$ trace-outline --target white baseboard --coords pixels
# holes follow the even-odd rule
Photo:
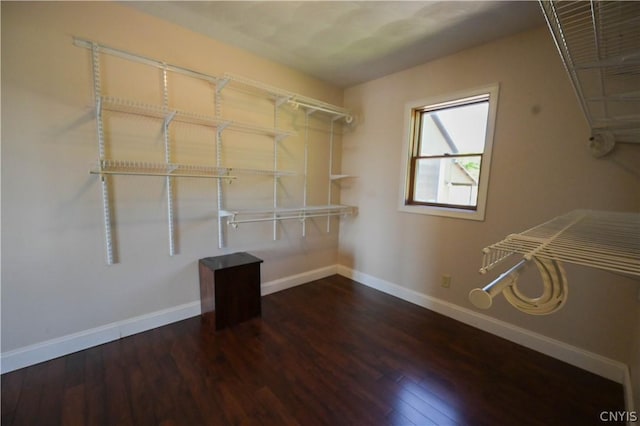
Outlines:
[[[303,284],[332,275],[338,274],[338,265],[333,265],[321,268],[310,271],[271,281],[261,284],[261,291],[262,295],[267,295],[276,292],[299,285]]]
[[[201,314],[200,300],[154,312],[71,334],[20,348],[0,354],[0,373],[5,373],[89,348],[185,319],[196,316]],[[318,279],[337,274],[337,264],[260,284],[262,295],[266,295]]]
[[[568,344],[505,322],[457,305],[415,291],[367,274],[339,265],[338,274],[354,280],[365,285],[454,319],[536,351],[598,375],[622,384],[625,389],[625,402],[631,412],[633,407],[632,389],[628,365]]]
[[[2,353],[0,357],[0,373],[5,373],[99,345],[174,322],[182,320],[200,314],[200,302],[197,301],[132,318],[79,332]]]

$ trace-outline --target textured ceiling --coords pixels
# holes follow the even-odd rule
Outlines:
[[[341,87],[349,86],[373,79],[505,36],[545,24],[538,2],[531,1],[257,1],[176,1],[125,2],[125,4],[218,40],[241,48],[291,67]]]

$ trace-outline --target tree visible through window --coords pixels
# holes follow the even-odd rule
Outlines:
[[[480,220],[484,215],[484,203],[490,158],[495,108],[492,103],[497,95],[497,85],[487,90],[449,100],[409,105],[409,124],[408,159],[404,199],[404,206],[428,206],[439,208],[463,210],[471,212],[480,211]]]

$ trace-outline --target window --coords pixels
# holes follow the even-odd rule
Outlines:
[[[485,206],[498,93],[498,85],[487,87],[443,97],[409,103],[406,107],[406,131],[403,164],[403,184],[400,203],[400,211],[480,220],[484,219]]]

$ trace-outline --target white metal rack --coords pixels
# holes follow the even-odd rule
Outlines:
[[[231,211],[223,210],[219,212],[220,217],[226,218],[227,224],[237,228],[239,224],[244,223],[261,222],[265,221],[298,220],[302,222],[309,218],[354,215],[357,209],[355,207],[343,205],[327,205],[325,206],[309,206],[297,208],[252,209]]]
[[[230,83],[234,85],[256,93],[260,93],[269,97],[275,100],[279,106],[286,104],[295,109],[302,108],[310,112],[318,112],[326,114],[333,119],[342,119],[348,124],[353,123],[354,117],[348,109],[343,108],[273,86],[257,81],[232,74],[226,73],[222,78],[221,86],[225,86]]]
[[[331,182],[348,176],[333,173],[332,160],[329,166],[329,195],[327,206],[307,206],[307,137],[309,116],[316,113],[328,116],[331,121],[329,148],[333,157],[334,122],[341,120],[349,124],[353,122],[353,115],[346,109],[246,78],[227,74],[222,77],[213,76],[79,38],[74,38],[74,44],[91,50],[99,159],[89,173],[100,175],[105,239],[106,262],[111,265],[117,261],[114,254],[110,197],[110,175],[158,176],[166,178],[169,239],[169,255],[176,254],[175,242],[173,178],[217,178],[218,246],[222,249],[226,244],[225,231],[227,224],[236,227],[240,223],[273,221],[273,238],[278,239],[278,225],[282,220],[297,219],[302,221],[302,233],[305,237],[306,218],[327,217],[327,233],[331,217],[355,214],[356,208],[332,204]],[[104,115],[105,111],[149,117],[160,120],[163,126],[164,162],[143,161],[107,158]],[[105,54],[160,69],[162,81],[162,105],[155,105],[133,100],[103,95],[100,58]],[[296,172],[279,169],[278,152],[280,143],[287,138],[296,136],[295,132],[278,129],[279,110],[284,106],[304,111],[305,117],[304,191],[302,207],[282,209],[279,205],[278,183],[280,178],[300,174]],[[177,122],[208,127],[215,129],[215,165],[202,165],[175,163],[172,159],[169,126]],[[222,165],[223,134],[228,131],[239,132],[270,137],[273,142],[273,163],[271,168],[229,168]],[[247,211],[226,209],[223,202],[223,181],[236,179],[240,174],[248,174],[269,176],[273,178],[273,204],[269,209]],[[169,100],[168,73],[174,73],[208,82],[215,87],[213,102],[216,114],[210,116],[171,108]],[[225,119],[222,112],[222,92],[230,88],[251,93],[272,100],[274,109],[273,128]]]
[[[167,107],[147,104],[137,101],[112,97],[103,97],[101,105],[103,109],[111,111],[133,114],[162,119],[170,123],[174,121],[217,128],[221,132],[225,130],[232,130],[265,135],[271,136],[281,139],[295,135],[295,132],[281,130],[276,128],[269,128],[261,126],[229,120],[225,120],[221,118],[172,109]]]
[[[212,166],[191,165],[187,164],[167,163],[159,163],[125,160],[100,160],[95,168],[89,171],[91,174],[102,175],[128,175],[151,176],[179,177],[202,178],[211,178],[232,180],[237,178],[237,176],[230,175],[232,169],[228,168],[220,168]]]
[[[469,295],[471,302],[478,307],[486,309],[491,306],[493,297],[502,292],[510,303],[520,310],[532,314],[546,314],[554,312],[562,307],[568,293],[567,281],[561,262],[566,262],[640,278],[640,213],[635,213],[577,210],[517,234],[512,234],[503,240],[484,249],[483,262],[480,272],[485,273],[516,253],[523,255],[523,259],[482,289],[478,288],[472,290]],[[535,298],[528,298],[519,291],[517,285],[518,274],[532,259],[538,267],[543,279],[544,290],[542,296]]]
[[[640,1],[591,1],[539,0],[551,32],[573,85],[586,118],[592,130],[591,149],[594,156],[602,156],[611,151],[616,143],[640,143]]]
[[[279,175],[274,175],[273,188],[273,204],[271,209],[247,209],[231,211],[219,207],[219,247],[224,246],[224,237],[222,227],[223,221],[237,229],[240,223],[273,222],[273,240],[278,239],[278,227],[281,221],[294,219],[300,221],[302,225],[302,237],[306,236],[306,219],[310,218],[327,217],[327,232],[330,232],[331,217],[353,215],[358,211],[352,206],[333,205],[332,182],[336,180],[348,177],[348,175],[339,175],[333,174],[333,154],[335,127],[336,121],[343,121],[347,124],[353,124],[354,118],[349,110],[254,80],[231,74],[225,73],[219,84],[220,90],[230,87],[272,100],[274,109],[274,127],[278,127],[279,112],[282,107],[287,106],[295,110],[302,109],[304,113],[304,177],[302,206],[294,208],[283,208],[279,206],[278,198],[278,181]],[[308,184],[307,179],[308,161],[308,147],[309,117],[316,113],[324,115],[330,120],[329,141],[329,175],[327,205],[321,206],[307,206],[307,200]],[[273,167],[275,171],[278,167],[278,144],[282,139],[275,137],[273,151]]]

